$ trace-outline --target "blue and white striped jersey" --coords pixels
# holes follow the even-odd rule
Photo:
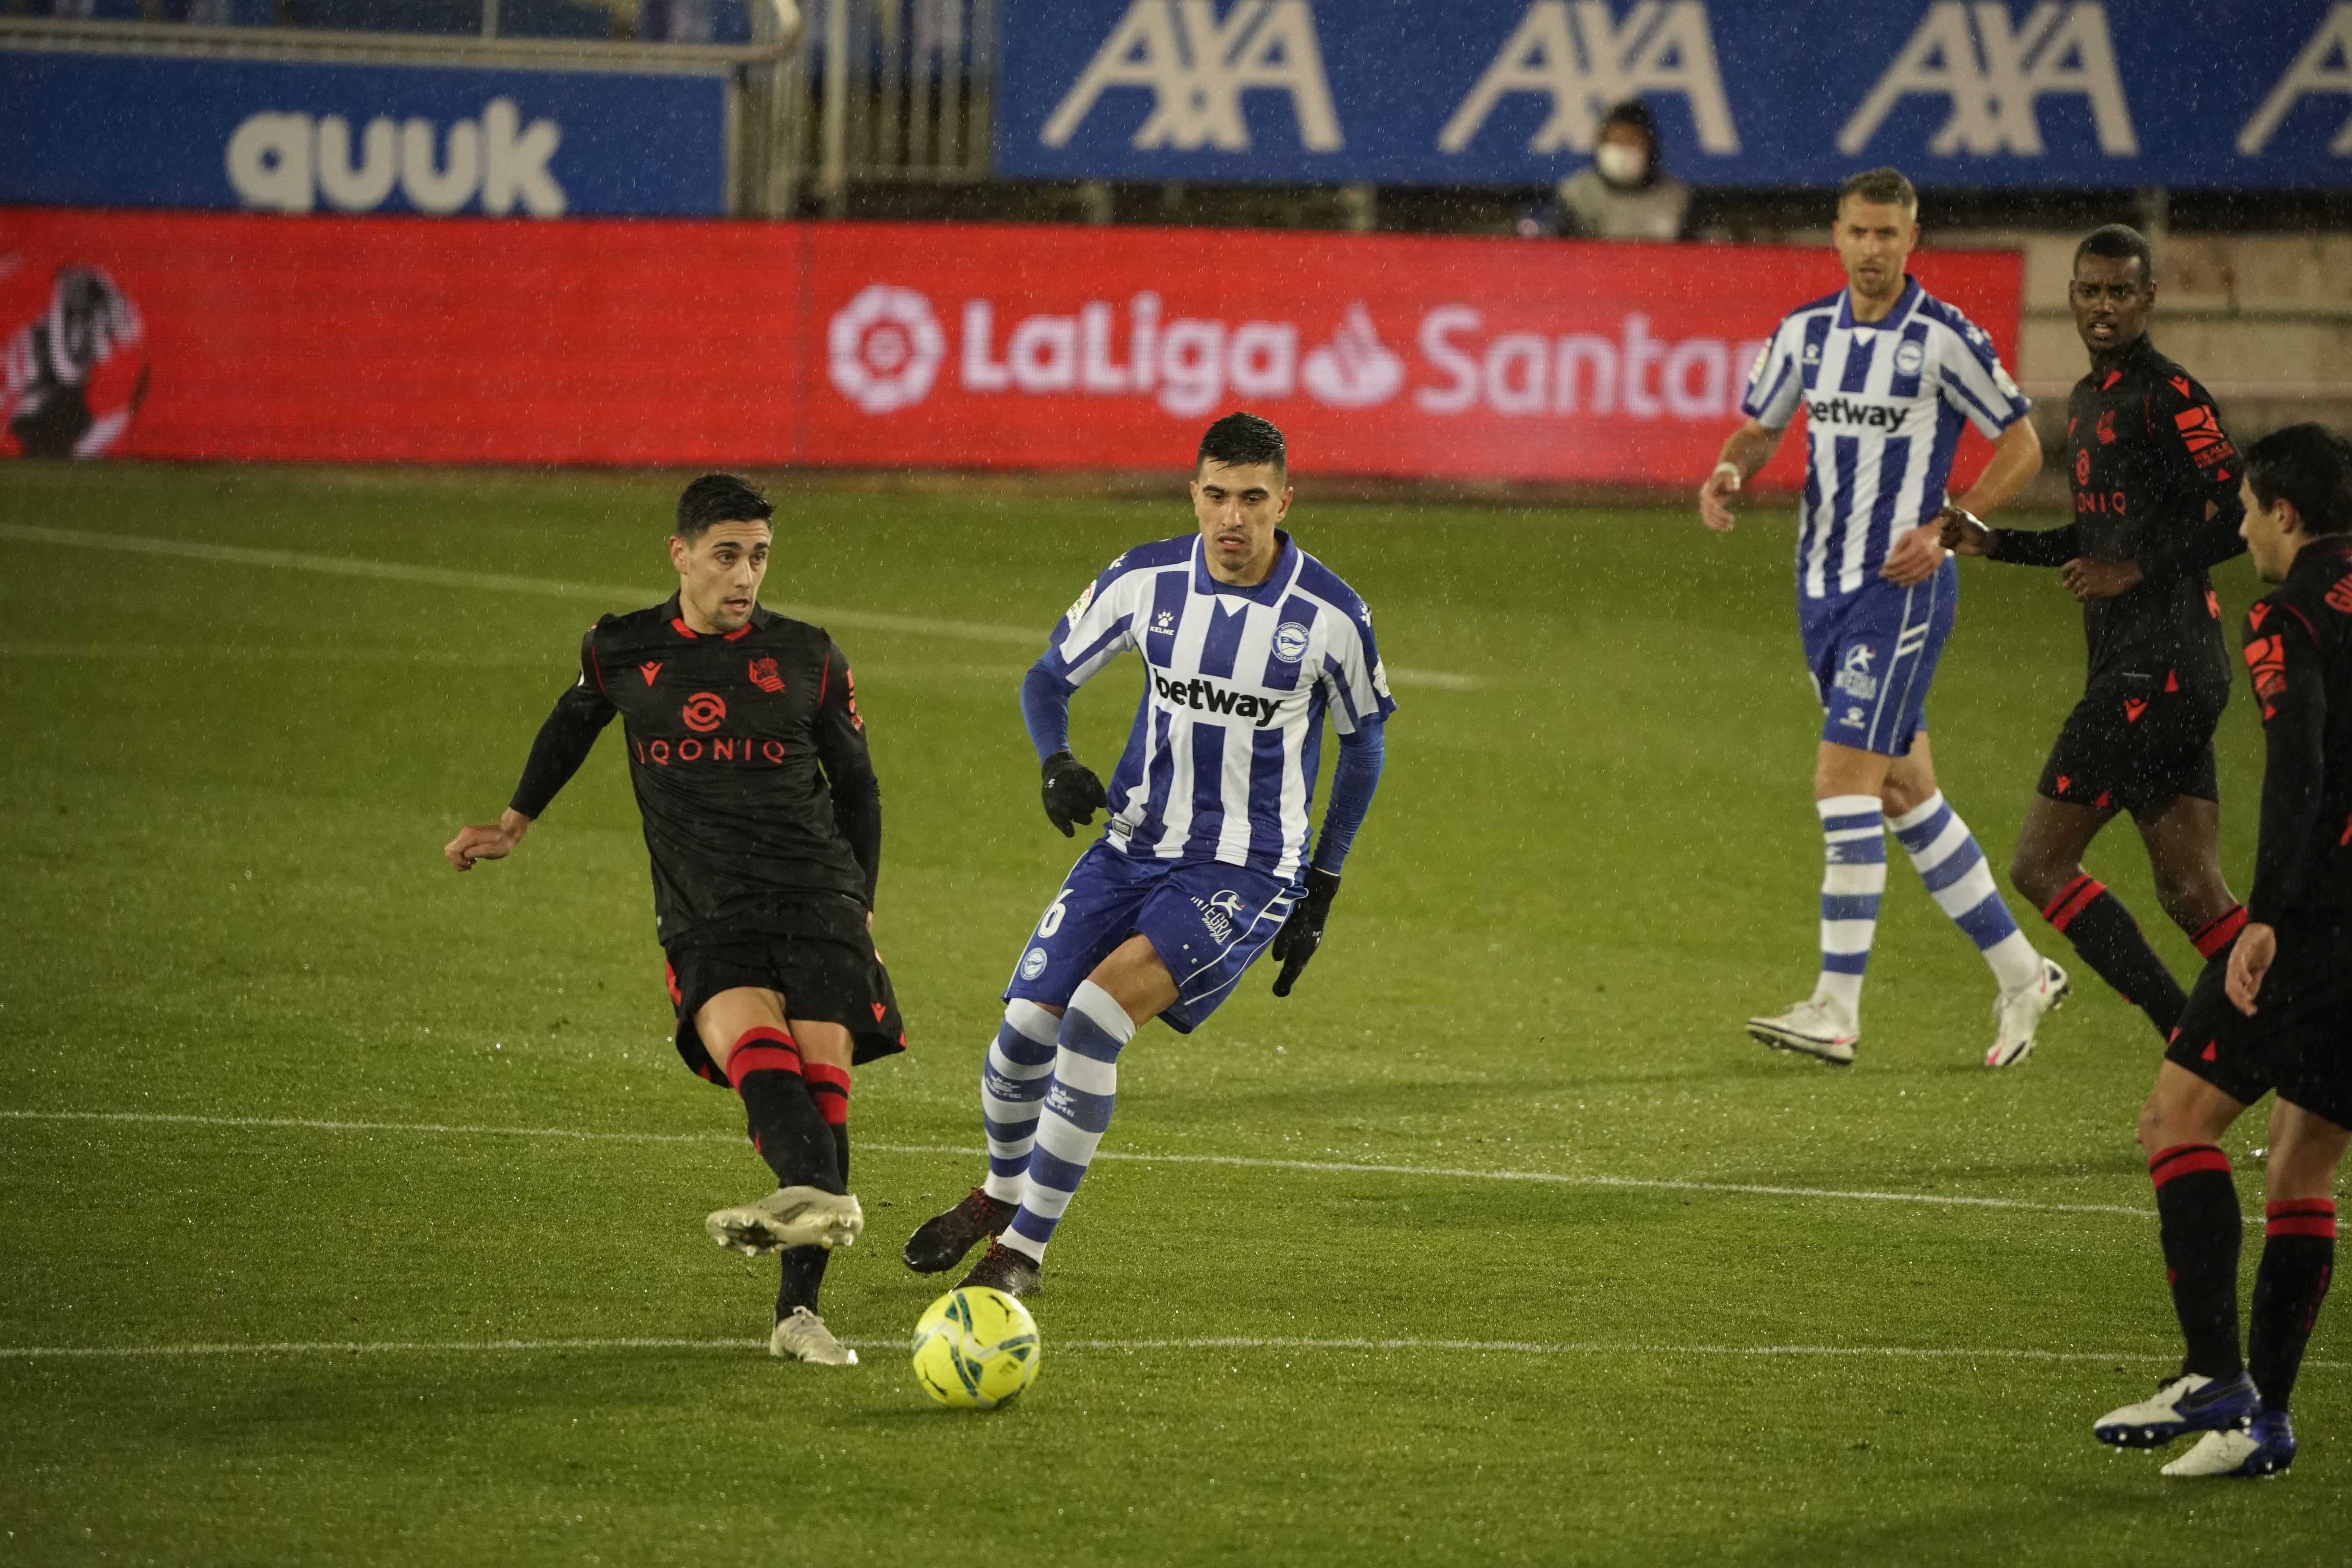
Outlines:
[[[1054,629],[1044,662],[1074,686],[1084,684],[1130,647],[1143,656],[1148,683],[1129,740],[1108,785],[1108,835],[1131,856],[1214,860],[1296,879],[1308,857],[1312,798],[1326,714],[1344,736],[1394,711],[1366,606],[1339,577],[1278,531],[1281,552],[1269,580],[1252,589],[1219,584],[1207,573],[1197,534],[1141,545],[1118,557],[1084,591]]]
[[[1895,533],[1929,521],[1941,508],[1963,419],[1994,438],[2027,414],[2032,406],[2000,363],[1989,336],[1953,307],[1935,299],[1907,276],[1903,295],[1888,316],[1869,324],[1853,321],[1847,290],[1805,304],[1784,318],[1752,370],[1741,410],[1770,429],[1784,428],[1802,403],[1807,414],[1807,469],[1797,555],[1801,594],[1816,599],[1851,594],[1875,581]]]

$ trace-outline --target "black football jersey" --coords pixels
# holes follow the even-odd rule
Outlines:
[[[2239,537],[2241,460],[2202,386],[2143,336],[2112,367],[2084,376],[2070,395],[2065,455],[2075,515],[2067,527],[2044,531],[2003,530],[1997,560],[2056,567],[2076,558],[2137,563],[2144,579],[2123,595],[2083,605],[2091,679],[2124,674],[2229,688],[2230,662],[2208,569],[2243,552]]]
[[[2263,712],[2266,754],[2255,878],[2246,906],[2252,920],[2277,926],[2284,916],[2314,912],[2337,919],[2352,903],[2352,536],[2322,536],[2299,552],[2284,583],[2247,612],[2243,652]]]
[[[879,795],[847,660],[824,630],[761,609],[732,635],[696,635],[682,618],[675,596],[661,606],[602,618],[582,640],[580,677],[550,714],[511,805],[536,818],[584,758],[595,737],[616,713],[622,718],[630,773],[650,856],[659,937],[667,943],[711,926],[792,929],[792,904],[813,895],[847,898],[870,910],[879,859]]]

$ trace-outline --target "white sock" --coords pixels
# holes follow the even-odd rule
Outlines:
[[[1858,1024],[1860,994],[1885,882],[1883,815],[1877,796],[1843,795],[1816,801],[1824,834],[1825,868],[1822,886],[1820,935],[1822,963],[1813,999],[1836,1002],[1851,1022]]]

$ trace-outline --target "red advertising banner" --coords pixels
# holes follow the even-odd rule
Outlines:
[[[1827,247],[1668,247],[1219,230],[924,225],[593,222],[522,226],[487,221],[131,214],[0,210],[0,313],[15,448],[175,458],[394,461],[1175,469],[1187,466],[1202,426],[1222,412],[1249,406],[1282,425],[1302,471],[1382,476],[1696,485],[1732,423],[1748,368],[1780,315],[1842,281]],[[2014,353],[2022,262],[2011,252],[1937,252],[1915,257],[1915,272]],[[1786,484],[1797,475],[1793,441],[1770,473]]]

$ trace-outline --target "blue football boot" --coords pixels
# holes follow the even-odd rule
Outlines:
[[[2242,1371],[2227,1379],[2217,1379],[2199,1374],[2184,1374],[2161,1386],[2154,1398],[2114,1411],[2095,1424],[2094,1436],[2100,1441],[2122,1447],[2159,1447],[2189,1433],[2229,1430],[2240,1426],[2261,1410],[2261,1398],[2249,1374]]]

